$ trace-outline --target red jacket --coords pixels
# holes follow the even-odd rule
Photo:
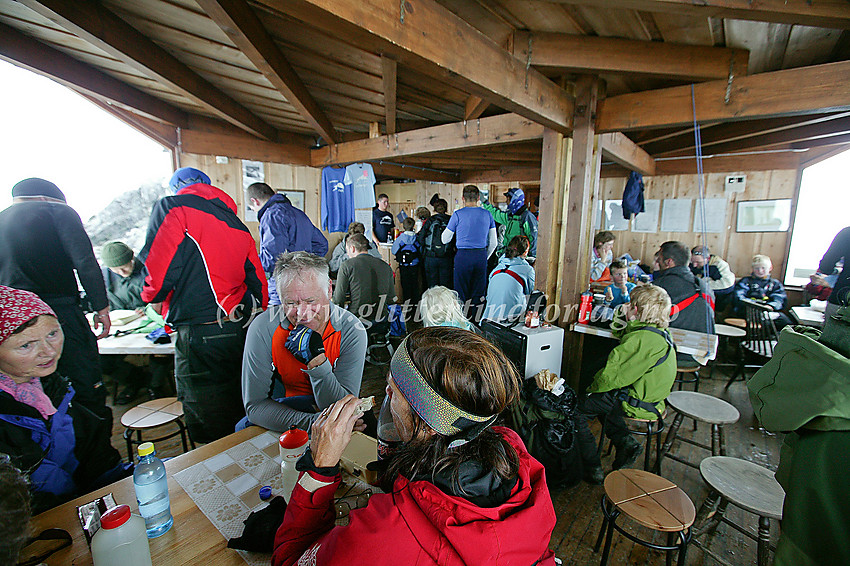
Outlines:
[[[340,480],[310,473],[316,480],[335,482],[310,493],[297,483],[283,522],[276,535],[272,564],[276,566],[297,564],[315,566],[348,565],[360,563],[374,565],[490,565],[511,566],[554,565],[554,559],[548,545],[556,520],[542,465],[530,456],[518,435],[509,428],[494,427],[515,449],[520,457],[519,480],[507,501],[497,507],[481,508],[462,498],[448,495],[428,481],[409,482],[404,476],[396,479],[393,493],[373,495],[366,508],[351,511],[349,526],[334,528],[333,497]]]
[[[169,325],[176,326],[213,322],[232,313],[241,302],[249,315],[252,306],[267,307],[268,299],[266,278],[257,253],[256,244],[247,227],[238,219],[235,201],[223,191],[202,182],[182,188],[175,196],[162,197],[153,207],[147,233],[146,243],[139,255],[148,270],[141,296],[145,302],[164,302],[163,312]]]

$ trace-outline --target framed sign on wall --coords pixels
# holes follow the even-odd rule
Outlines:
[[[784,232],[788,230],[790,225],[791,205],[792,199],[777,199],[773,200],[742,201],[737,203],[737,215],[736,232]]]

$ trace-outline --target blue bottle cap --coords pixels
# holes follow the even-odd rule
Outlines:
[[[270,499],[272,496],[272,490],[270,486],[262,486],[259,491],[259,495],[260,499],[264,501]]]

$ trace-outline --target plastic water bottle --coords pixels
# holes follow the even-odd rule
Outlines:
[[[378,419],[377,436],[378,460],[388,460],[403,442],[393,420],[390,405],[391,401],[389,395],[384,399]]]
[[[173,519],[170,508],[166,471],[163,462],[156,457],[153,443],[147,442],[138,446],[139,461],[135,468],[133,477],[136,496],[140,513],[144,519],[148,538],[155,538],[162,535],[170,529],[173,523]]]
[[[305,451],[309,440],[308,433],[293,426],[288,431],[284,432],[279,439],[279,446],[281,458],[282,490],[281,494],[288,504],[293,490],[298,480],[300,473],[296,469],[296,464]]]
[[[132,515],[129,506],[121,505],[108,510],[101,518],[101,525],[92,540],[91,550],[94,566],[152,566],[152,562],[148,540],[146,536],[144,520],[137,515]]]

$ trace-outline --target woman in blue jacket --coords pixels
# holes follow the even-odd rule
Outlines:
[[[518,235],[511,239],[497,265],[490,275],[486,304],[483,318],[493,320],[516,319],[525,314],[528,297],[534,288],[535,280],[534,268],[525,260],[529,252],[530,242],[526,236]]]
[[[129,475],[133,465],[124,465],[117,450],[110,445],[111,413],[99,414],[79,403],[74,402],[74,389],[56,371],[64,343],[64,336],[55,312],[34,293],[0,286],[0,405],[0,452],[8,454],[15,466],[28,476],[33,499],[32,506],[34,514]]]

